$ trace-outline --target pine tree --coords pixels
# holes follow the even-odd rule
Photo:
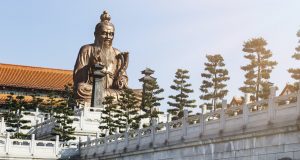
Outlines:
[[[59,105],[60,102],[61,101],[56,99],[57,97],[54,92],[50,92],[47,96],[48,98],[43,105],[44,106],[40,109],[44,112],[50,114],[50,116],[53,116],[55,106]]]
[[[253,101],[257,101],[260,99],[267,99],[269,95],[271,83],[268,81],[273,68],[278,64],[276,63],[278,62],[269,60],[272,56],[272,52],[264,47],[268,44],[267,43],[263,38],[254,38],[244,43],[243,48],[244,46],[243,51],[247,54],[243,56],[251,62],[249,64],[240,68],[246,72],[245,76],[246,80],[244,82],[244,86],[239,88],[244,93],[248,93],[252,94],[251,99]]]
[[[7,96],[7,100],[6,101],[9,108],[5,116],[6,118],[6,126],[11,128],[6,131],[11,132],[12,132],[15,134],[11,137],[14,138],[20,138],[22,139],[27,137],[28,135],[24,133],[22,133],[21,129],[30,129],[31,127],[26,124],[30,122],[29,120],[24,120],[23,118],[24,116],[23,115],[25,110],[28,106],[27,102],[25,102],[24,97],[25,96],[16,96],[15,100],[13,97],[13,94],[9,94],[11,95]]]
[[[74,134],[75,129],[73,126],[72,128],[73,118],[69,117],[74,115],[74,112],[71,107],[69,107],[65,101],[61,101],[58,106],[53,109],[54,113],[55,113],[53,117],[55,118],[55,122],[56,122],[55,126],[53,129],[53,135],[59,135],[60,139],[60,141],[64,141],[64,142],[75,139],[76,138],[71,135]]]
[[[111,96],[107,96],[105,97],[103,102],[104,108],[102,111],[102,112],[99,129],[104,130],[108,133],[107,134],[111,135],[115,133],[116,133],[118,126],[119,128],[120,121],[117,119],[120,113],[120,110],[118,110],[118,107],[116,103],[114,102],[115,98],[116,97]],[[104,134],[99,135],[102,137],[103,137],[106,135]]]
[[[53,109],[55,121],[56,123],[54,128],[53,129],[53,135],[59,135],[61,141],[67,141],[75,139],[75,137],[71,135],[74,134],[75,129],[73,126],[72,128],[73,118],[70,117],[74,115],[74,112],[72,108],[72,107],[74,99],[74,95],[72,87],[72,85],[68,84],[69,85],[65,85],[65,91],[63,95],[63,100],[59,101],[57,106],[54,108]]]
[[[7,126],[9,127],[10,126],[11,128],[6,130],[8,131],[6,132],[15,132],[15,131],[14,127],[13,129],[11,123],[12,123],[13,117],[15,117],[15,115],[14,111],[16,107],[16,101],[13,97],[13,93],[9,93],[11,94],[7,96],[5,102],[6,105],[4,105],[6,110],[2,115],[3,115],[5,121]]]
[[[219,54],[215,54],[217,55],[206,55],[206,57],[208,61],[207,63],[204,63],[206,72],[201,74],[201,78],[202,77],[206,79],[202,81],[202,85],[200,87],[201,92],[204,94],[200,96],[200,99],[207,101],[209,101],[204,104],[206,104],[208,109],[211,110],[216,110],[216,109],[221,107],[221,103],[220,101],[227,95],[228,91],[226,88],[226,86],[225,82],[230,79],[228,75],[228,71],[225,67],[224,61],[223,57]]]
[[[154,78],[150,75],[154,73],[154,71],[148,68],[145,68],[147,69],[141,72],[146,75],[144,77],[139,80],[142,82],[143,82],[143,90],[142,97],[141,110],[143,111],[143,115],[142,113],[141,118],[149,118],[150,120],[149,124],[152,125],[153,120],[154,118],[158,118],[158,115],[164,113],[160,111],[159,111],[158,107],[160,106],[160,101],[164,99],[164,98],[157,96],[160,94],[164,91],[157,83],[156,78]]]
[[[39,95],[35,93],[31,95],[32,99],[30,103],[29,102],[29,107],[30,109],[34,109],[34,111],[37,107],[38,108],[40,109],[42,106],[43,99],[37,96]]]
[[[76,100],[75,95],[73,91],[73,87],[74,88],[72,84],[68,83],[68,84],[64,86],[65,88],[64,92],[62,93],[62,97],[66,100],[67,104],[69,107],[73,107],[76,106]]]
[[[128,124],[129,128],[127,129],[137,129],[139,128],[139,124],[140,118],[138,114],[139,109],[138,102],[139,102],[134,93],[132,89],[126,89],[120,94],[120,98],[118,100],[118,105],[117,103],[120,113],[116,116],[119,117],[120,122],[119,125],[120,131],[121,133],[125,131]]]
[[[193,93],[193,90],[188,88],[191,87],[191,84],[186,81],[187,80],[190,78],[187,74],[188,74],[188,71],[183,69],[178,69],[176,73],[175,74],[175,78],[173,82],[176,84],[170,86],[170,88],[178,92],[180,92],[175,96],[172,95],[168,97],[175,101],[176,102],[168,102],[168,104],[175,108],[169,109],[168,108],[168,112],[172,115],[173,115],[172,120],[176,120],[182,118],[184,115],[183,110],[189,108],[195,108],[196,106],[195,104],[194,106],[195,100],[189,100],[189,93]]]
[[[291,68],[287,71],[290,73],[291,73],[291,77],[296,80],[297,80],[299,84],[300,78],[300,68]],[[292,58],[294,58],[296,60],[300,60],[300,44],[294,49],[297,51],[293,54]],[[300,38],[300,29],[297,34],[298,37]],[[300,43],[300,40],[298,42]]]

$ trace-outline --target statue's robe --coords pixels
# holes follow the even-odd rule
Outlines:
[[[117,98],[120,93],[121,89],[127,88],[128,82],[128,77],[126,73],[126,69],[128,64],[128,55],[125,59],[126,62],[124,62],[124,57],[120,57],[122,56],[120,51],[116,49],[111,47],[107,49],[101,49],[93,44],[87,44],[89,45],[82,46],[79,52],[73,71],[74,91],[77,95],[77,99],[80,99],[89,102],[91,102],[93,77],[92,76],[92,66],[97,63],[101,63],[105,66],[103,70],[108,73],[104,78],[102,82],[103,87],[105,91],[104,92],[104,96],[111,95]]]

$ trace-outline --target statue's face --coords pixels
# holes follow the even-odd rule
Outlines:
[[[104,47],[108,47],[112,45],[112,43],[114,36],[114,28],[111,26],[107,25],[103,25],[101,28],[101,30],[96,37],[99,41],[101,46],[102,44]]]

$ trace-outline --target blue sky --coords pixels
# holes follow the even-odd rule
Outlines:
[[[165,89],[163,107],[166,108],[167,96],[174,93],[169,87],[172,83],[177,68],[189,69],[191,78],[190,82],[195,92],[192,97],[197,100],[197,105],[202,104],[198,97],[200,93],[199,89],[202,79],[200,75],[204,70],[205,54],[222,54],[231,78],[228,82],[229,93],[226,99],[230,100],[234,96],[244,95],[237,89],[242,85],[244,78],[244,73],[239,67],[248,63],[243,57],[242,46],[245,41],[255,37],[264,37],[268,42],[268,47],[273,53],[273,57],[278,63],[271,76],[271,81],[281,89],[288,82],[293,82],[286,70],[291,67],[300,67],[299,63],[291,58],[298,41],[296,34],[300,27],[300,0],[294,0],[239,0],[228,0],[224,1],[216,0],[146,0],[142,1],[136,0],[119,1],[115,0],[106,1],[94,0],[85,1],[73,0],[28,0],[24,1],[10,0],[3,0],[0,6],[0,63],[6,63],[66,69],[72,70],[80,47],[85,44],[92,43],[94,39],[93,34],[95,25],[99,21],[99,17],[103,10],[108,10],[116,29],[114,46],[122,51],[130,51],[130,61],[128,70],[129,78],[129,85],[133,88],[142,88],[138,80],[142,76],[140,71],[147,67],[154,69],[159,85]]]

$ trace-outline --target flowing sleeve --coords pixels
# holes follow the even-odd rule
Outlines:
[[[78,54],[78,56],[74,67],[73,74],[73,79],[74,85],[75,87],[79,84],[77,83],[86,83],[88,81],[89,63],[91,51],[91,46],[89,45],[84,45],[86,46],[82,46]]]

